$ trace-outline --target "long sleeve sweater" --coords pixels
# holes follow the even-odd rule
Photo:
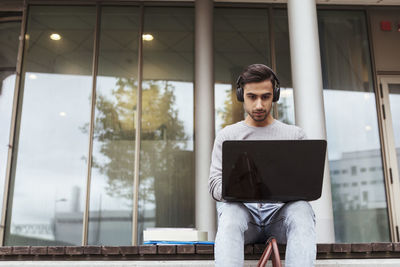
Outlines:
[[[305,132],[299,127],[292,125],[288,125],[279,121],[275,120],[272,123],[264,127],[255,127],[248,125],[243,121],[230,125],[218,132],[214,144],[210,169],[210,173],[208,185],[209,191],[212,197],[217,201],[223,201],[222,196],[222,143],[226,140],[295,140],[306,139]]]

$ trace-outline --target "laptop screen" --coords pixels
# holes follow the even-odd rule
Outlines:
[[[276,140],[258,141],[225,141],[223,144],[222,167],[222,197],[227,201],[259,202],[266,201],[278,201],[285,202],[299,200],[305,200],[309,201],[318,199],[321,195],[326,151],[326,140]]]

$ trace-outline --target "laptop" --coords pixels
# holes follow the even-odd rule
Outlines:
[[[300,200],[312,201],[320,198],[322,191],[323,177],[327,142],[324,140],[262,140],[250,141],[224,141],[222,147],[222,196],[224,200],[229,201],[252,202],[286,202]]]

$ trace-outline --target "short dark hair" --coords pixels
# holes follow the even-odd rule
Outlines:
[[[276,79],[277,79],[274,73],[271,68],[263,64],[252,64],[245,68],[239,77],[237,85],[242,88],[244,88],[245,84],[249,83],[258,82],[262,82],[267,80],[271,81],[274,89],[276,85]]]

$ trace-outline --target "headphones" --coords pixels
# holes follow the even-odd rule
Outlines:
[[[279,100],[280,94],[280,83],[276,75],[272,69],[266,66],[271,73],[273,77],[272,81],[270,82],[274,81],[273,98],[272,102],[276,102]],[[241,102],[244,102],[244,90],[241,85],[243,78],[240,74],[239,76],[236,83],[237,87],[236,93],[237,97],[237,100]]]

